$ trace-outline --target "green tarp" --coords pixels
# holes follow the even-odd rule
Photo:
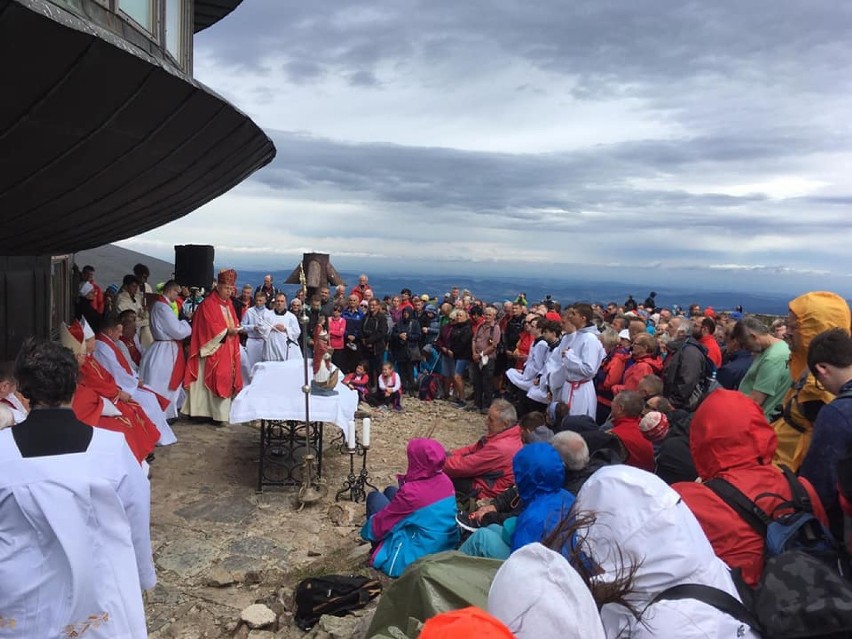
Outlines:
[[[473,557],[454,551],[448,551],[424,557],[411,565],[400,578],[385,589],[367,634],[368,639],[416,639],[425,620],[439,613],[471,606],[476,606],[486,610],[488,592],[494,576],[503,561]]]

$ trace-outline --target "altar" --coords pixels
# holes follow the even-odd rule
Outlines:
[[[285,362],[260,362],[254,366],[251,384],[243,388],[231,404],[230,423],[243,423],[260,419],[260,457],[258,475],[258,493],[268,486],[299,486],[302,482],[302,462],[307,454],[313,454],[317,461],[317,475],[322,478],[323,423],[333,423],[345,433],[358,405],[358,393],[338,382],[336,396],[308,395],[308,410],[307,423],[304,387],[304,364],[302,360],[293,360]]]

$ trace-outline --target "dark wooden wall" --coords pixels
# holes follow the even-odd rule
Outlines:
[[[10,360],[15,358],[20,347],[25,339],[32,336],[44,338],[51,337],[51,281],[52,261],[51,256],[20,256],[12,257],[0,256],[0,360]]]

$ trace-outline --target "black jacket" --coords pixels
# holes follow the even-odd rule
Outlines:
[[[686,339],[670,342],[667,347],[669,354],[666,359],[663,372],[664,394],[676,408],[687,408],[692,394],[696,387],[705,378],[706,348],[690,336]]]
[[[381,355],[385,350],[387,345],[388,329],[388,316],[379,310],[375,315],[367,314],[364,319],[361,329],[361,341],[366,353],[374,355]]]

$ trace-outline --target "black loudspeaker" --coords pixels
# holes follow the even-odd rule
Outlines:
[[[175,245],[175,278],[178,283],[191,287],[203,288],[209,290],[214,277],[214,259],[215,251],[213,246],[207,245]]]

